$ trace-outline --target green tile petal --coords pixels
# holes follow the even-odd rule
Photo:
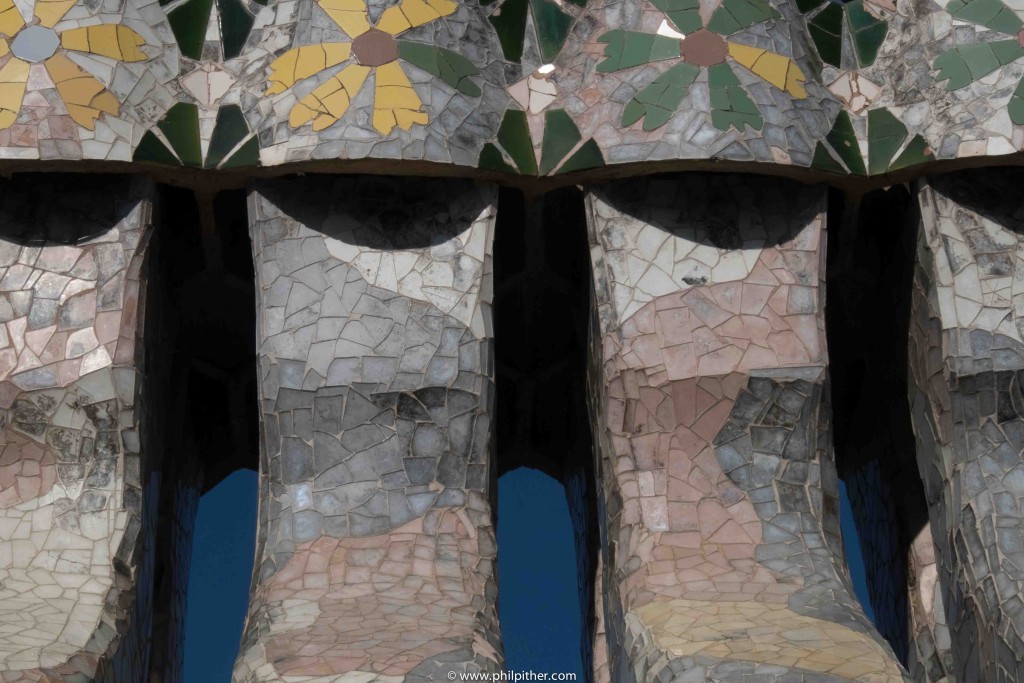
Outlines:
[[[540,170],[541,175],[548,175],[576,145],[582,138],[581,134],[569,115],[563,110],[553,110],[546,112],[544,137],[542,143]]]
[[[195,104],[179,102],[172,107],[157,125],[165,137],[169,141],[178,157],[184,165],[198,167],[202,166],[198,111]]]
[[[1014,91],[1010,99],[1008,106],[1009,115],[1012,122],[1017,125],[1024,125],[1024,80],[1022,80]]]
[[[651,0],[652,4],[665,13],[672,22],[682,33],[687,34],[703,28],[703,23],[699,13],[700,7],[699,0]]]
[[[182,164],[170,149],[151,131],[147,131],[143,136],[139,144],[134,151],[133,156],[133,161],[149,161],[162,164],[178,166]]]
[[[657,61],[680,58],[680,40],[653,34],[616,29],[605,33],[598,38],[598,42],[606,43],[604,54],[606,59],[598,65],[597,70],[601,72],[612,72]]]
[[[1024,26],[1024,22],[1008,7],[1000,0],[951,0],[945,8],[948,13],[959,19],[1010,35],[1014,35]]]
[[[480,96],[482,90],[471,78],[479,74],[479,70],[470,60],[452,51],[426,44],[398,40],[399,57],[437,77],[460,92],[472,97]]]
[[[844,6],[847,17],[847,22],[851,31],[858,64],[862,67],[869,66],[874,62],[880,48],[888,32],[888,23],[872,15],[864,8],[863,0],[853,0]]]
[[[561,167],[556,174],[560,174],[589,169],[603,166],[605,162],[603,155],[598,145],[595,140],[590,139],[579,148]]]
[[[707,28],[722,35],[729,35],[745,28],[780,16],[779,12],[772,7],[766,0],[724,0],[712,16]]]
[[[218,5],[220,25],[225,59],[230,59],[239,55],[243,48],[255,21],[255,17],[247,10],[241,0],[217,0]]]
[[[213,0],[191,0],[171,11],[168,15],[168,20],[177,41],[181,53],[190,58],[197,60],[201,58],[202,50],[213,4]]]
[[[814,154],[812,160],[811,167],[819,170],[840,174],[847,174],[848,172],[829,152],[820,140],[816,145]]]
[[[554,61],[565,42],[573,21],[573,17],[564,12],[551,0],[530,0],[534,21],[542,58],[549,63]]]
[[[839,68],[842,63],[842,35],[844,12],[842,7],[831,2],[825,5],[824,9],[813,16],[808,23],[808,29],[819,55],[823,61]]]
[[[847,111],[841,110],[837,116],[832,128],[826,137],[826,142],[841,160],[849,172],[860,175],[866,175],[867,172],[850,116]]]
[[[908,132],[904,124],[885,108],[868,111],[868,172],[873,175],[886,172],[896,152],[907,138]]]
[[[725,131],[734,126],[741,134],[747,125],[759,131],[764,123],[760,111],[745,91],[728,64],[720,64],[709,68],[710,97],[712,112],[712,123],[716,128]]]
[[[247,141],[234,153],[229,156],[227,160],[220,165],[221,169],[258,166],[260,163],[260,149],[257,137],[253,136]]]
[[[933,66],[939,72],[935,77],[937,83],[947,79],[946,89],[952,91],[966,86],[1024,55],[1024,48],[1015,39],[959,46],[941,55],[935,59]]]
[[[522,56],[528,7],[528,0],[504,0],[497,13],[492,14],[489,19],[496,31],[505,57],[508,61],[519,62]]]
[[[918,133],[910,142],[904,150],[888,168],[892,171],[928,162],[934,161],[934,155],[930,147],[924,138]]]
[[[690,87],[699,74],[699,68],[685,63],[680,63],[670,68],[659,76],[647,86],[639,91],[625,107],[622,118],[622,125],[629,126],[644,117],[643,129],[650,131],[657,129],[669,121],[676,112],[680,104],[689,92]]]
[[[498,148],[490,142],[484,145],[481,151],[477,166],[481,169],[515,174],[516,170],[506,162],[502,154]]]
[[[533,143],[525,111],[507,110],[498,132],[497,141],[512,159],[521,173],[528,175],[537,175],[538,169]]]
[[[218,111],[215,126],[211,136],[206,160],[204,166],[208,168],[216,168],[220,163],[249,133],[249,128],[240,108],[236,105],[224,105]]]

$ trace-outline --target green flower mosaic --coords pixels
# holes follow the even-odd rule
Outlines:
[[[730,41],[724,38],[747,28],[782,16],[765,0],[724,0],[705,27],[699,11],[699,0],[651,0],[652,4],[664,12],[674,27],[667,27],[673,35],[653,34],[617,29],[604,34],[597,40],[607,44],[604,60],[596,70],[607,73],[667,60],[680,60],[638,91],[625,106],[621,122],[626,127],[643,119],[643,130],[656,130],[672,118],[703,69],[707,69],[710,92],[712,124],[723,131],[733,127],[741,131],[748,126],[760,131],[764,122],[760,110],[746,92],[734,72],[736,65],[742,66],[767,82],[797,98],[805,98],[804,74],[792,59],[761,48]]]
[[[863,0],[844,2],[833,0],[797,0],[797,7],[805,14],[810,36],[822,61],[840,69],[845,64],[855,67],[866,67],[873,63],[888,32],[887,22],[872,15],[865,8]]]
[[[946,80],[946,90],[951,91],[968,86],[1000,68],[1024,57],[1024,23],[1017,14],[1000,0],[951,0],[945,10],[955,18],[1014,37],[1006,39],[958,46],[934,59],[933,67],[939,71],[935,79],[940,82]],[[1017,86],[1009,101],[1009,116],[1016,125],[1024,125],[1024,79]]]

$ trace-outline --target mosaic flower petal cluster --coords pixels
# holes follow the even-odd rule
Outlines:
[[[119,111],[119,101],[103,84],[68,57],[68,52],[81,52],[127,62],[145,61],[149,58],[141,48],[145,42],[134,30],[119,24],[98,24],[59,31],[54,29],[75,4],[76,0],[36,0],[33,19],[27,23],[13,0],[0,0],[0,129],[7,129],[16,122],[22,107],[32,64],[42,63],[72,119],[81,126],[92,131],[101,113],[116,115]]]
[[[946,90],[951,91],[961,89],[981,79],[1002,67],[1024,57],[1024,21],[1009,7],[1000,0],[951,0],[945,9],[953,17],[1012,37],[999,40],[960,45],[942,54],[934,60],[933,65],[937,71],[936,82],[946,81]],[[1022,79],[1011,96],[1009,107],[1010,119],[1017,125],[1024,125],[1024,79]]]
[[[470,78],[480,72],[468,59],[453,52],[430,45],[397,39],[405,32],[453,14],[459,7],[453,0],[405,0],[386,9],[373,26],[364,0],[316,0],[318,4],[341,29],[352,38],[350,42],[325,43],[300,47],[287,51],[271,64],[266,95],[281,94],[300,81],[342,64],[346,65],[302,98],[290,109],[289,123],[294,129],[311,122],[313,131],[320,131],[340,121],[372,73],[375,80],[372,126],[382,135],[387,136],[397,127],[408,132],[414,124],[428,124],[428,115],[405,70],[402,62],[416,66],[439,78],[464,94],[477,97],[482,91]]]
[[[604,61],[598,66],[598,72],[613,72],[666,60],[679,60],[642,89],[625,105],[621,124],[628,126],[644,118],[643,130],[655,130],[669,121],[702,71],[708,71],[713,126],[723,131],[732,126],[742,131],[747,124],[758,131],[763,125],[762,113],[746,92],[733,70],[735,65],[742,66],[772,85],[796,98],[805,98],[807,94],[803,87],[805,75],[792,59],[765,49],[727,40],[725,37],[781,15],[764,0],[725,0],[714,12],[705,27],[699,0],[650,0],[667,18],[655,34],[617,29],[603,34],[598,40],[607,44]]]

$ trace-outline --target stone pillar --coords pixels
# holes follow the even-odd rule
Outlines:
[[[903,681],[904,672],[852,597],[839,535],[837,479],[831,451],[829,395],[823,313],[825,191],[784,181],[737,176],[686,175],[616,182],[591,188],[588,200],[596,312],[592,382],[604,508],[603,559],[608,654],[612,681]]]
[[[258,290],[259,394],[262,412],[261,497],[254,589],[234,681],[444,681],[448,671],[498,671],[501,659],[496,610],[496,547],[491,504],[496,485],[490,454],[493,384],[491,250],[497,189],[465,181],[350,177],[259,182],[251,191],[249,208]]]
[[[0,532],[0,682],[59,681],[82,682],[145,679],[151,560],[143,556],[141,539],[152,531],[156,492],[148,463],[140,460],[140,434],[146,414],[136,381],[141,365],[141,274],[151,221],[153,186],[149,182],[116,176],[24,176],[0,183]]]
[[[1019,170],[995,169],[927,179],[919,185],[920,225],[910,337],[911,402],[921,475],[924,480],[938,562],[938,576],[952,641],[954,681],[1018,681],[1024,678],[1024,544],[1021,533],[1024,516],[1024,395],[1020,386],[1024,377],[1024,226],[1017,199],[1023,175]]]

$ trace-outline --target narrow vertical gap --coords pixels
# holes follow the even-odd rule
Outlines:
[[[248,237],[245,192],[230,191],[199,198],[187,190],[164,187],[162,191],[157,249],[149,273],[157,280],[162,315],[158,330],[147,330],[146,348],[158,350],[162,365],[159,389],[165,405],[164,448],[172,456],[164,459],[157,544],[158,562],[154,606],[154,640],[150,678],[168,683],[227,683],[241,634],[245,609],[231,615],[234,622],[198,637],[196,629],[226,616],[225,601],[199,598],[231,569],[236,592],[246,601],[253,558],[256,496],[255,484],[246,488],[237,481],[256,477],[251,471],[234,476],[225,487],[216,486],[237,471],[258,469],[258,424],[255,364],[255,285]],[[221,543],[210,553],[203,541],[226,529],[218,524],[230,524],[231,543]],[[214,216],[214,230],[201,230],[202,216]],[[210,561],[220,564],[219,571],[208,570]],[[204,658],[204,652],[217,654],[213,660]]]
[[[541,507],[556,516],[531,524],[510,511],[506,498],[530,495],[531,489],[517,490],[520,474],[499,486],[499,532],[500,604],[508,667],[518,669],[578,671],[582,681],[590,679],[595,616],[593,594],[597,539],[596,509],[589,423],[585,400],[588,342],[590,269],[582,191],[568,187],[530,200],[514,189],[501,189],[494,251],[497,408],[496,449],[499,474],[524,466],[542,471],[563,485],[548,492],[559,499]],[[518,530],[536,534],[540,544],[544,534],[564,521],[571,525],[571,541],[564,550],[574,556],[575,576],[549,574],[547,580],[534,582],[532,595],[516,595],[515,588],[534,566],[546,566],[545,557],[519,558],[515,549],[502,546],[502,538],[511,539]],[[574,593],[574,608],[568,615],[576,622],[570,639],[578,645],[568,650],[563,637],[560,666],[540,656],[545,646],[518,647],[539,635],[537,612],[560,603],[551,596]]]
[[[834,436],[839,474],[844,481],[849,505],[844,537],[849,555],[858,553],[863,562],[867,599],[860,598],[879,630],[905,665],[908,659],[910,633],[907,566],[910,546],[920,529],[923,488],[918,474],[907,392],[907,353],[912,271],[916,236],[912,219],[912,197],[904,186],[871,192],[853,202],[836,190],[830,193],[826,321],[830,361]],[[857,557],[848,558],[852,570],[857,564]]]

